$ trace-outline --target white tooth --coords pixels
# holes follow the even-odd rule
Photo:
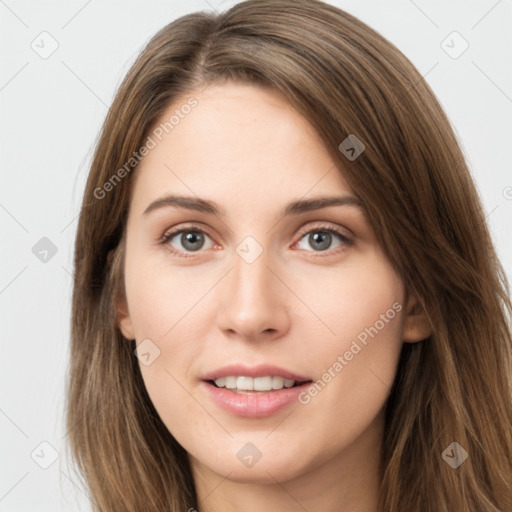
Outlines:
[[[226,377],[223,377],[219,378],[214,380],[216,386],[221,387],[225,387]]]
[[[258,378],[254,378],[254,384],[253,382],[254,390],[261,391],[267,391],[272,389],[272,377],[256,377]]]
[[[236,388],[242,390],[252,390],[254,389],[253,384],[253,379],[252,377],[242,376],[238,376],[236,382]]]
[[[278,377],[274,376],[273,378],[272,376],[272,388],[275,389],[282,389],[283,387],[284,380],[283,377]]]
[[[225,387],[229,389],[233,389],[237,387],[237,378],[234,376],[229,376],[225,377]]]
[[[295,384],[295,380],[278,377],[267,376],[254,378],[247,376],[227,376],[219,378],[214,381],[217,386],[233,390],[248,391],[256,391],[260,392],[283,389],[283,387],[290,388]]]

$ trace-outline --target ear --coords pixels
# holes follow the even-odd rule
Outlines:
[[[423,306],[417,298],[412,294],[408,299],[404,318],[402,338],[404,342],[411,343],[415,343],[423,340],[429,337],[432,333],[432,326],[429,318]]]
[[[124,298],[119,298],[116,302],[116,323],[120,330],[122,334],[126,339],[131,340],[135,339],[135,336],[133,327],[126,302]]]
[[[119,290],[116,290],[115,306],[116,324],[125,338],[129,340],[135,339],[134,331],[124,293]],[[119,264],[119,259],[120,255],[116,254],[116,250],[110,250],[107,256],[107,261],[109,266]]]

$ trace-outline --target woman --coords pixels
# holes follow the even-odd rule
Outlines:
[[[221,14],[197,13],[182,17],[162,29],[145,48],[122,83],[104,124],[87,182],[76,239],[71,362],[67,417],[71,448],[97,510],[169,511],[290,510],[506,512],[512,509],[512,425],[510,301],[506,278],[494,251],[478,196],[450,124],[433,94],[413,65],[388,41],[348,13],[319,1],[247,0]]]

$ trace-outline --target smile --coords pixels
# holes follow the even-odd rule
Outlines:
[[[274,390],[280,390],[284,388],[290,388],[299,384],[299,382],[292,379],[289,379],[278,376],[269,376],[255,377],[255,378],[248,376],[227,376],[216,379],[212,381],[217,388],[225,388],[236,393],[263,393]]]

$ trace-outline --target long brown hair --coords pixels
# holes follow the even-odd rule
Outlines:
[[[364,205],[369,220],[383,248],[410,293],[419,298],[433,325],[433,334],[421,343],[404,343],[395,380],[386,405],[386,423],[381,455],[382,481],[380,505],[385,512],[421,511],[444,512],[511,512],[512,506],[512,346],[510,326],[511,304],[507,280],[492,245],[481,204],[454,132],[429,86],[408,59],[386,39],[347,12],[316,0],[247,0],[220,14],[201,12],[183,16],[160,30],[144,49],[122,83],[105,120],[88,177],[76,236],[70,369],[67,396],[67,422],[69,444],[80,474],[84,476],[97,511],[185,511],[198,505],[186,452],[167,430],[147,395],[134,353],[135,341],[124,339],[116,325],[115,301],[123,292],[123,264],[125,224],[136,165],[130,158],[144,145],[158,119],[177,97],[187,97],[206,85],[226,79],[277,88],[314,127],[344,174],[345,180]],[[352,162],[337,147],[351,134],[365,144],[365,151]],[[468,458],[456,469],[445,462],[442,453],[455,441],[468,453]]]

